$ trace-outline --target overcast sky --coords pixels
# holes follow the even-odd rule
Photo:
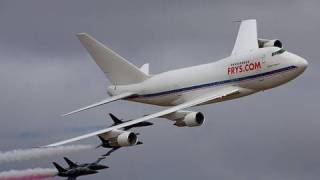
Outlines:
[[[258,22],[258,36],[262,38],[277,38],[283,41],[284,48],[307,59],[309,63],[309,67],[304,74],[293,81],[280,87],[236,100],[191,109],[205,113],[207,122],[200,128],[177,128],[168,121],[157,119],[155,126],[141,130],[140,138],[144,145],[121,150],[105,161],[111,168],[96,175],[84,177],[81,179],[112,179],[125,180],[129,179],[150,180],[176,179],[191,180],[195,179],[208,180],[260,180],[281,179],[296,180],[300,179],[309,180],[320,179],[320,140],[319,97],[320,57],[319,53],[320,5],[319,0],[225,0],[219,1],[183,0],[137,0],[91,1],[75,0],[31,0],[27,1],[9,0],[0,0],[0,151],[44,145],[101,128],[111,123],[106,113],[112,112],[125,119],[138,117],[162,109],[157,107],[122,101],[114,103],[67,118],[63,118],[58,115],[79,107],[93,103],[107,97],[106,89],[109,83],[103,74],[91,59],[74,35],[79,32],[87,32],[138,66],[149,61],[152,73],[158,73],[167,70],[215,61],[230,54],[238,29],[238,24],[231,21],[249,18],[256,18]],[[62,157],[54,157],[49,159],[1,165],[0,171],[11,169],[22,169],[36,167],[53,167],[50,163],[54,160],[62,163]],[[75,153],[69,157],[80,162],[92,161],[106,151],[102,150]],[[83,143],[98,144],[96,137],[81,142]]]

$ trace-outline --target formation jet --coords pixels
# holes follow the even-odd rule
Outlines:
[[[64,157],[64,159],[67,163],[69,166],[69,168],[73,168],[84,167],[88,168],[92,170],[100,170],[105,169],[110,167],[103,165],[98,163],[102,160],[106,158],[105,157],[101,157],[96,160],[95,162],[89,163],[77,164],[66,157]]]
[[[142,122],[141,122],[134,124],[125,127],[122,129],[126,131],[131,129],[134,128],[142,127],[151,126],[153,125],[153,123],[146,121]],[[126,122],[128,122],[131,120],[124,121],[115,116],[114,114],[110,113],[109,114],[109,115],[113,121],[114,122],[112,126],[110,127],[122,124]]]
[[[92,163],[89,163],[77,165],[77,164],[71,161],[67,158],[64,158],[68,164],[69,166],[69,168],[64,168],[57,163],[55,162],[53,162],[53,164],[58,171],[57,175],[61,177],[67,177],[67,180],[76,180],[77,177],[82,176],[99,173],[98,172],[98,170],[109,168],[110,167],[98,164],[104,157],[101,157],[96,161]]]
[[[187,108],[226,101],[243,97],[282,85],[296,78],[304,72],[308,66],[308,62],[303,58],[295,54],[284,49],[281,41],[277,39],[266,39],[258,38],[256,19],[242,20],[240,26],[238,33],[233,49],[230,55],[222,59],[205,64],[182,68],[156,74],[149,74],[149,64],[145,64],[140,68],[134,65],[86,33],[79,33],[77,36],[82,44],[111,83],[107,90],[110,97],[93,104],[65,114],[65,116],[73,114],[119,100],[125,100],[160,106],[167,106],[167,108],[133,120],[76,137],[47,145],[46,147],[62,145],[98,135],[112,144],[119,146],[128,146],[135,145],[137,141],[136,136],[132,133],[120,130],[156,118],[164,118],[173,121],[175,126],[180,127],[195,127],[203,125],[206,116],[201,112],[191,111],[186,110]]]

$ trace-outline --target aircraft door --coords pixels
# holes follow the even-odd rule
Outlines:
[[[265,54],[263,55],[259,58],[257,59],[259,59],[258,62],[260,62],[261,66],[257,69],[257,74],[261,74],[261,73],[265,72],[267,62],[266,64],[266,56]],[[263,82],[265,78],[264,76],[261,76],[259,79],[260,82]]]

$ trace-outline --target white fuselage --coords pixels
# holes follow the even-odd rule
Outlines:
[[[308,64],[307,61],[300,57],[287,51],[279,53],[280,48],[274,47],[267,47],[258,49],[245,54],[234,55],[215,62],[191,67],[174,70],[154,75],[149,79],[141,83],[121,86],[110,86],[108,89],[108,94],[115,95],[125,92],[134,92],[138,95],[128,100],[150,104],[165,106],[171,106],[179,104],[209,91],[213,91],[218,88],[222,88],[226,86],[234,85],[243,88],[241,92],[234,96],[219,100],[220,101],[232,99],[244,96],[281,85],[299,76],[306,68]],[[210,103],[218,102],[216,101]]]

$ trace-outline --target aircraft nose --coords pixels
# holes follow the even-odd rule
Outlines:
[[[103,165],[101,167],[102,169],[106,169],[110,167]]]
[[[101,165],[97,166],[97,170],[98,168],[100,170],[109,168],[109,167],[104,165]]]
[[[308,67],[308,63],[307,60],[303,59],[305,58],[298,57],[296,63],[297,61],[297,66],[302,69],[304,70]]]

